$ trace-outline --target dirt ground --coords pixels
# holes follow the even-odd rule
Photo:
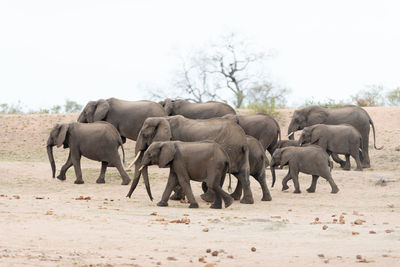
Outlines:
[[[50,130],[56,122],[68,122],[76,120],[78,114],[60,115],[1,115],[0,121],[0,266],[158,266],[318,266],[326,264],[330,266],[347,266],[365,263],[369,266],[400,266],[400,151],[395,150],[400,148],[400,107],[366,108],[375,123],[377,146],[385,145],[384,150],[373,150],[370,137],[370,152],[372,167],[361,172],[340,170],[336,164],[332,175],[340,190],[338,194],[330,194],[330,188],[327,182],[319,180],[316,193],[310,194],[305,191],[312,179],[307,175],[300,175],[301,194],[293,194],[293,186],[290,182],[290,191],[282,192],[280,183],[287,170],[277,170],[278,183],[271,191],[273,201],[261,202],[261,189],[252,177],[251,185],[255,200],[255,205],[246,205],[236,202],[227,209],[213,210],[199,197],[201,190],[199,182],[191,184],[200,205],[200,209],[189,209],[188,204],[169,200],[169,207],[156,207],[165,186],[168,169],[150,168],[150,181],[155,201],[151,202],[147,196],[143,183],[139,184],[131,199],[124,198],[130,186],[120,186],[121,178],[114,168],[109,168],[106,175],[106,184],[95,184],[100,170],[100,163],[87,160],[82,161],[84,185],[74,185],[75,175],[71,167],[64,182],[51,178],[51,169],[47,159],[45,144]],[[293,109],[280,110],[279,121],[285,134]],[[54,149],[58,172],[67,156],[67,150]],[[125,145],[128,161],[134,158],[134,142],[128,141]],[[384,185],[375,185],[381,178],[390,181]],[[271,184],[271,174],[267,169],[267,183]]]

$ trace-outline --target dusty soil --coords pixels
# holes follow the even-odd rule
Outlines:
[[[341,191],[337,195],[330,194],[329,185],[320,179],[315,194],[305,192],[311,181],[311,176],[299,175],[303,194],[293,194],[293,184],[287,193],[280,190],[280,182],[287,170],[278,170],[278,184],[271,190],[273,201],[261,202],[261,190],[253,179],[251,184],[256,203],[252,205],[246,205],[235,202],[230,208],[219,210],[209,209],[209,205],[200,199],[200,183],[191,184],[201,208],[193,210],[188,208],[188,203],[169,201],[169,207],[157,207],[156,203],[160,198],[165,185],[168,169],[150,168],[152,190],[155,201],[151,203],[141,182],[131,199],[124,198],[130,187],[120,185],[121,180],[115,168],[108,168],[105,185],[95,184],[100,168],[100,163],[82,160],[85,185],[75,185],[73,167],[67,174],[67,180],[63,182],[51,178],[51,169],[46,157],[45,144],[50,130],[56,122],[67,122],[76,120],[78,114],[60,115],[4,115],[0,117],[0,266],[69,266],[73,265],[126,266],[213,266],[304,266],[328,264],[334,266],[358,265],[360,261],[372,266],[400,266],[400,151],[395,151],[400,145],[400,107],[366,108],[375,123],[377,131],[377,146],[384,145],[384,150],[370,150],[372,168],[360,172],[340,170],[336,165],[332,174]],[[284,134],[293,110],[281,110],[279,120]],[[55,149],[55,155],[58,171],[67,156],[67,150]],[[134,142],[128,142],[125,146],[129,161],[134,157]],[[391,181],[383,186],[375,184],[382,178]],[[268,184],[272,181],[267,170]]]

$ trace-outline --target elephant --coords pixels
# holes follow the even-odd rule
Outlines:
[[[287,182],[288,180],[292,179],[294,184],[295,189],[294,193],[301,193],[298,178],[299,171],[301,172],[312,175],[312,185],[306,190],[310,193],[315,192],[317,181],[320,176],[326,179],[329,183],[331,187],[331,193],[337,193],[339,190],[332,177],[330,171],[333,163],[329,160],[329,156],[321,147],[314,145],[309,145],[302,147],[288,147],[276,149],[270,163],[271,168],[274,168],[278,166],[282,169],[284,165],[289,165],[289,172],[283,180],[282,182],[283,190],[288,189]]]
[[[140,169],[150,165],[157,165],[161,168],[170,167],[170,172],[167,184],[162,196],[161,201],[156,204],[159,206],[168,206],[168,199],[172,191],[178,183],[182,186],[184,192],[187,197],[190,204],[189,208],[198,208],[199,206],[194,197],[190,184],[190,180],[199,181],[205,181],[209,189],[215,192],[215,197],[214,202],[209,208],[222,209],[222,198],[227,209],[233,202],[233,198],[221,188],[225,178],[226,173],[229,172],[229,158],[226,152],[220,145],[213,141],[188,142],[174,141],[166,141],[164,142],[153,142],[145,152],[142,160]],[[152,198],[149,181],[145,181],[148,194],[151,200]],[[134,191],[135,187],[131,189]]]
[[[261,144],[258,140],[251,136],[247,135],[246,137],[249,150],[249,155],[250,175],[254,177],[260,185],[262,189],[263,195],[261,201],[271,201],[272,199],[270,192],[266,183],[266,176],[265,167],[269,166],[269,162],[266,156],[263,148]],[[171,198],[172,199],[177,200],[181,199],[185,196],[177,193],[175,197]],[[205,183],[203,183],[202,186],[204,192],[208,191]],[[210,203],[213,200],[208,199]]]
[[[105,100],[101,99],[97,101],[89,101],[78,117],[78,122],[85,123],[91,123],[97,121],[106,121],[112,124],[119,132],[124,143],[125,143],[126,138],[136,141],[140,130],[146,118],[151,117],[167,116],[162,106],[156,102],[148,101],[128,101],[115,98],[110,98]]]
[[[168,116],[181,115],[187,118],[194,119],[206,119],[218,117],[221,117],[227,114],[236,114],[235,110],[230,106],[228,104],[214,101],[212,101],[201,103],[193,103],[186,100],[179,100],[181,99],[173,100],[168,98],[163,101],[160,101],[159,104],[164,107],[165,111]]]
[[[97,122],[89,124],[73,122],[73,123],[57,124],[51,131],[47,143],[47,151],[52,170],[52,177],[55,178],[56,168],[53,153],[53,146],[68,148],[70,149],[67,162],[62,167],[58,179],[62,180],[66,179],[65,173],[73,164],[76,176],[75,184],[83,184],[80,161],[82,155],[90,159],[102,162],[100,175],[95,183],[105,183],[105,173],[108,166],[117,168],[122,178],[122,185],[126,185],[130,183],[129,175],[124,170],[118,151],[120,145],[123,153],[123,160],[125,160],[125,155],[121,138],[114,126],[106,122]]]
[[[233,120],[237,122],[244,130],[246,134],[251,136],[259,140],[262,146],[264,151],[267,150],[272,157],[277,142],[281,140],[281,134],[280,127],[277,121],[272,117],[266,114],[258,113],[260,114],[248,115],[227,115],[222,118],[224,118]],[[273,181],[275,178],[275,172],[272,168],[271,170]]]
[[[299,142],[301,145],[307,143],[315,144],[320,146],[329,153],[345,154],[346,158],[346,162],[344,166],[344,170],[350,170],[350,155],[355,159],[357,166],[356,170],[362,171],[362,166],[359,151],[363,150],[362,138],[360,133],[352,126],[347,124],[333,125],[317,124],[304,128],[300,137]]]
[[[375,132],[374,124],[368,113],[363,108],[352,105],[347,105],[340,108],[325,108],[317,106],[311,106],[296,110],[293,115],[290,123],[288,127],[288,134],[290,139],[293,139],[293,134],[295,131],[304,129],[304,127],[311,126],[317,124],[326,124],[330,125],[345,124],[349,124],[358,130],[362,137],[362,142],[363,150],[360,157],[363,168],[370,168],[370,161],[368,148],[369,140],[370,124],[373,130],[374,144],[375,149],[379,150],[383,148],[383,146],[378,148],[376,147]]]
[[[240,202],[247,204],[253,204],[254,202],[250,187],[249,176],[249,150],[246,139],[246,135],[241,127],[232,121],[221,118],[217,118],[202,120],[195,120],[186,118],[180,115],[166,117],[156,117],[146,119],[139,134],[135,149],[136,153],[136,161],[141,159],[143,153],[153,141],[181,141],[188,142],[210,140],[217,142],[227,153],[230,159],[230,173],[237,177],[243,186],[243,191],[244,195]],[[145,167],[140,174],[138,164],[135,164],[135,174],[131,188],[135,187],[139,180],[141,173],[145,176],[148,176],[147,167]],[[236,200],[240,199],[242,192],[241,188],[237,188],[231,196]],[[130,190],[127,197],[131,196],[133,190]]]

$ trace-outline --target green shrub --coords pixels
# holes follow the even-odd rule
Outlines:
[[[388,92],[386,97],[390,105],[396,106],[400,106],[400,87],[396,89]]]

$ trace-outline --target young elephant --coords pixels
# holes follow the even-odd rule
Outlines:
[[[321,147],[313,145],[302,147],[289,147],[277,149],[274,153],[270,165],[272,169],[280,165],[280,168],[288,164],[290,170],[282,182],[283,190],[287,189],[287,181],[292,179],[295,187],[294,193],[301,193],[298,178],[299,171],[301,172],[312,175],[312,185],[306,190],[310,193],[315,192],[317,180],[319,176],[325,178],[331,186],[331,193],[337,193],[339,190],[337,186],[333,180],[330,172],[330,168],[332,163],[329,159],[329,156]]]
[[[47,151],[52,170],[52,176],[55,177],[56,168],[53,153],[53,146],[60,147],[62,144],[64,148],[70,148],[70,150],[67,162],[62,167],[60,173],[57,178],[61,180],[66,180],[66,172],[73,164],[76,176],[75,184],[83,184],[82,174],[81,170],[80,161],[82,155],[90,159],[102,162],[101,173],[96,183],[105,183],[105,173],[108,166],[117,168],[122,178],[122,185],[126,185],[130,183],[130,179],[123,167],[118,151],[119,146],[121,146],[124,160],[125,161],[124,151],[121,138],[115,127],[109,123],[105,122],[96,122],[91,124],[81,123],[57,124],[51,131],[47,143]]]
[[[293,146],[297,147],[300,146],[299,140],[282,140],[278,141],[275,147],[275,149],[282,148],[286,147]]]
[[[199,181],[205,181],[209,189],[213,190],[216,196],[211,207],[217,209],[223,208],[221,198],[225,201],[225,207],[229,207],[233,203],[233,198],[221,188],[226,174],[229,170],[229,158],[227,154],[220,145],[212,141],[191,142],[169,141],[165,142],[153,142],[145,152],[142,161],[140,170],[146,166],[155,164],[162,168],[169,167],[170,171],[168,181],[164,192],[161,201],[156,204],[159,206],[168,206],[168,200],[172,191],[178,183],[182,186],[184,192],[187,197],[190,204],[189,208],[198,208],[198,204],[195,199],[190,184],[190,180]],[[152,198],[149,182],[144,175],[147,192],[151,200]],[[133,187],[128,194],[128,196],[136,189]]]
[[[306,127],[304,128],[299,140],[300,144],[310,143],[315,144],[320,146],[324,149],[330,154],[334,153],[337,154],[344,154],[346,158],[346,162],[341,164],[345,170],[350,170],[350,155],[355,159],[357,166],[356,171],[362,171],[362,166],[360,158],[360,152],[363,149],[362,144],[362,138],[360,134],[353,126],[345,124],[337,125],[333,125],[317,124],[312,126]]]

